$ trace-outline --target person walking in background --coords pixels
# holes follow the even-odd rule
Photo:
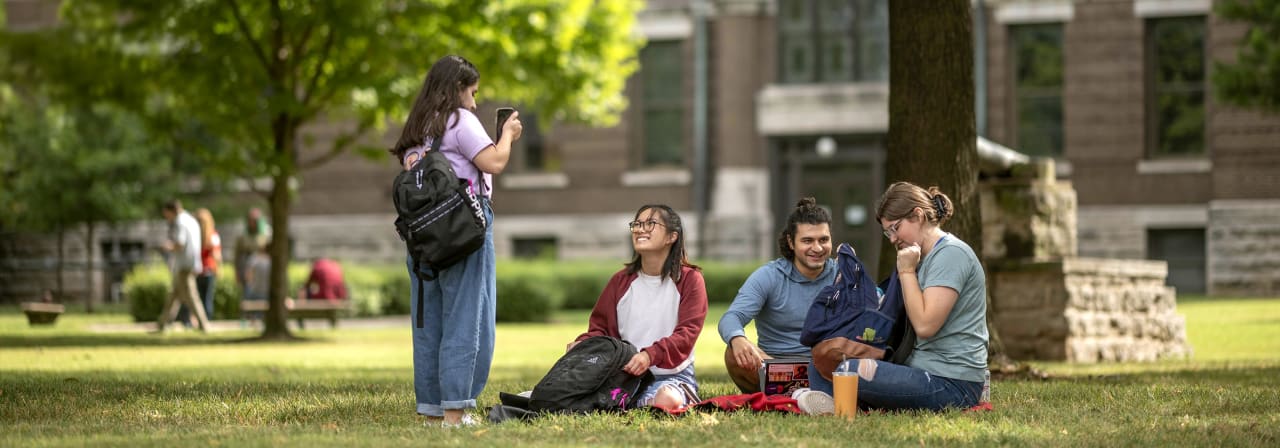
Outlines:
[[[476,400],[487,383],[494,348],[496,308],[496,282],[491,195],[491,175],[501,173],[509,161],[512,143],[520,137],[523,128],[515,112],[502,125],[502,136],[496,144],[489,137],[475,113],[480,74],[475,66],[462,57],[450,55],[437,60],[428,72],[396,144],[390,151],[406,171],[417,164],[436,141],[457,175],[470,183],[472,193],[479,198],[488,225],[484,245],[461,262],[440,271],[435,279],[420,281],[413,268],[416,264],[410,255],[406,261],[412,293],[411,315],[423,315],[423,325],[412,329],[416,412],[427,417],[429,425],[439,421],[444,428],[479,424],[466,410],[477,408]]]
[[[781,358],[808,359],[811,351],[800,342],[800,336],[810,304],[824,286],[831,284],[837,271],[835,260],[831,259],[832,245],[830,227],[831,215],[811,197],[801,199],[791,213],[778,239],[778,249],[782,256],[762,266],[750,275],[719,322],[719,334],[726,344],[725,365],[730,377],[743,393],[760,392],[759,371],[764,360]],[[754,344],[746,337],[745,326],[754,319],[760,344]]]
[[[631,343],[640,350],[622,369],[637,377],[648,370],[654,374],[656,380],[639,394],[638,405],[674,410],[698,401],[694,364],[694,346],[703,328],[708,305],[704,280],[698,267],[687,260],[684,231],[680,217],[670,207],[663,205],[645,205],[638,210],[633,221],[629,223],[633,248],[633,259],[609,280],[592,311],[588,329],[568,345],[567,349],[592,336],[611,336]]]
[[[251,208],[247,213],[245,221],[245,230],[236,240],[234,247],[234,266],[237,286],[243,297],[248,297],[246,275],[249,270],[248,263],[250,257],[261,249],[267,248],[271,239],[271,227],[262,216],[259,208]]]
[[[198,297],[195,277],[202,271],[201,252],[202,245],[200,227],[197,221],[183,209],[180,201],[175,199],[166,203],[162,209],[162,213],[169,225],[168,237],[162,248],[171,253],[172,288],[166,304],[158,321],[157,331],[163,332],[166,326],[173,321],[179,310],[179,305],[186,305],[196,316],[199,328],[203,332],[208,332],[208,322],[204,308]]]
[[[941,227],[955,212],[953,201],[935,187],[925,189],[907,182],[898,182],[889,186],[877,204],[876,215],[886,237],[897,249],[897,269],[906,312],[917,338],[914,348],[904,366],[874,359],[860,359],[857,366],[859,407],[886,410],[941,410],[951,408],[966,409],[978,404],[986,373],[989,341],[986,320],[986,290],[984,269],[970,246]],[[829,395],[832,391],[832,383],[810,367],[811,388]]]
[[[222,261],[222,249],[220,237],[215,226],[215,221],[209,209],[201,208],[196,211],[196,218],[200,226],[201,236],[201,258],[202,270],[196,278],[198,288],[208,319],[213,321],[216,317],[215,306],[216,279],[219,266]]]

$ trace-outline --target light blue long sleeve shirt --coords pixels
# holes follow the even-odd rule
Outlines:
[[[813,300],[825,286],[832,283],[836,272],[836,262],[832,259],[827,260],[822,273],[812,281],[800,273],[790,259],[778,258],[759,268],[750,275],[719,322],[718,331],[723,341],[727,344],[736,336],[745,336],[744,326],[754,319],[759,339],[756,346],[772,357],[809,356],[811,349],[799,342],[806,315]]]

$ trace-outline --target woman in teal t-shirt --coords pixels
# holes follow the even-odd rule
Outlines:
[[[918,339],[905,365],[893,364],[882,360],[860,359],[858,366],[858,403],[861,408],[887,410],[969,408],[978,404],[987,367],[988,331],[986,324],[985,275],[981,264],[968,244],[940,228],[955,213],[952,201],[935,187],[924,189],[908,182],[898,182],[888,187],[877,206],[876,215],[884,234],[897,249],[897,266],[906,312]],[[815,381],[815,375],[810,379],[813,390],[831,393],[831,383],[825,380]]]

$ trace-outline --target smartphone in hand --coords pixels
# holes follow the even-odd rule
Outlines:
[[[515,110],[514,108],[508,107],[501,107],[497,109],[496,116],[496,131],[495,142],[501,139],[502,134],[505,123]]]

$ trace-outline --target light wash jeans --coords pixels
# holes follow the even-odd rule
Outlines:
[[[858,405],[860,409],[899,410],[924,409],[938,411],[948,408],[966,409],[978,404],[983,383],[954,379],[933,375],[921,369],[876,360],[877,370],[871,382],[860,377],[858,381]],[[809,366],[810,389],[832,394],[832,382],[822,377],[812,361]]]
[[[682,370],[673,374],[667,375],[656,375],[654,380],[645,390],[640,392],[640,397],[636,402],[640,406],[647,406],[651,404],[660,388],[669,385],[675,387],[685,395],[686,404],[691,404],[698,399],[696,394],[698,390],[698,383],[695,376],[694,369],[694,365],[690,364],[689,366]],[[692,390],[684,391],[680,386],[680,384],[686,385]],[[689,392],[694,392],[693,396],[689,396]]]
[[[413,260],[407,259],[411,288],[411,309],[414,379],[417,413],[429,416],[443,416],[443,409],[467,409],[477,407],[476,399],[486,386],[494,351],[496,316],[496,284],[492,210],[488,199],[481,199],[488,223],[484,245],[463,261],[439,272],[436,279],[423,281],[423,328],[417,328],[419,281],[412,268]]]

